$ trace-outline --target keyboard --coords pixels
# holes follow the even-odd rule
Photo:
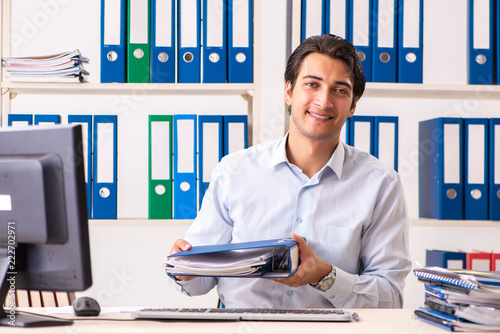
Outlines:
[[[148,308],[132,312],[132,316],[137,319],[162,320],[180,320],[189,321],[193,320],[216,321],[302,321],[325,322],[347,322],[357,318],[357,314],[337,309],[288,309],[242,308]]]

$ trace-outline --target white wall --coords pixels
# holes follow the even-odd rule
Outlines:
[[[12,102],[13,113],[58,113],[64,116],[68,114],[118,114],[118,169],[119,188],[118,217],[123,218],[145,218],[147,214],[147,114],[187,113],[208,114],[241,114],[247,112],[247,104],[240,96],[224,97],[149,96],[139,89],[136,94],[107,96],[53,96],[19,95]],[[192,305],[215,306],[215,294],[193,298],[183,297],[168,286],[161,264],[175,239],[183,236],[188,225],[174,223],[170,226],[91,226],[91,243],[94,285],[86,294],[98,297],[104,306],[157,306]],[[92,61],[86,68],[91,72],[89,82],[99,82],[100,28],[100,1],[54,0],[13,0],[13,55],[49,54],[78,48]],[[410,217],[414,219],[418,218],[418,162],[417,127],[420,120],[441,116],[462,117],[494,117],[497,113],[498,101],[485,99],[489,95],[486,89],[459,99],[437,99],[365,97],[361,99],[356,113],[360,115],[398,115],[400,129],[399,168],[405,189]],[[467,0],[425,0],[424,49],[424,82],[431,84],[465,84],[467,71],[465,16]],[[261,113],[261,128],[259,142],[281,137],[284,131],[283,74],[285,64],[286,0],[261,0],[261,66],[261,98],[259,106]],[[470,250],[477,248],[489,251],[499,245],[500,223],[498,227],[452,227],[414,226],[410,229],[410,247],[413,259],[425,263],[425,248],[437,248]],[[406,307],[417,307],[422,303],[423,293],[418,282],[410,275],[405,289]],[[446,11],[446,26],[440,23]]]

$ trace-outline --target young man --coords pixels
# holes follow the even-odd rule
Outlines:
[[[310,37],[296,49],[289,59],[285,75],[285,99],[290,108],[290,131],[280,140],[255,146],[225,157],[214,170],[211,183],[198,216],[184,238],[174,242],[171,253],[189,249],[193,245],[203,245],[271,239],[291,236],[299,245],[301,262],[295,274],[285,279],[177,277],[171,284],[187,295],[205,294],[217,285],[219,297],[227,307],[258,307],[281,308],[307,307],[316,308],[334,307],[343,308],[375,307],[387,308],[402,307],[404,281],[411,268],[408,252],[408,227],[406,206],[402,186],[398,174],[369,155],[339,141],[341,129],[347,118],[353,115],[358,101],[364,92],[365,80],[355,49],[349,42],[332,35]]]

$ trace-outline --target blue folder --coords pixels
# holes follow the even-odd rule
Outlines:
[[[349,126],[349,142],[348,144],[364,151],[373,155],[374,153],[374,116],[367,116],[355,115],[350,117]]]
[[[377,0],[373,0],[373,30],[372,34],[373,38],[372,45],[373,47],[372,52],[372,82],[396,82],[397,78],[397,50],[398,46],[397,41],[397,19],[398,15],[397,8],[397,0],[383,1]]]
[[[35,115],[34,116],[34,125],[54,124],[60,124],[61,122],[61,117],[60,115],[52,114],[37,114]]]
[[[203,0],[203,61],[203,83],[227,83],[227,0]]]
[[[489,202],[488,195],[488,161],[489,153],[488,146],[489,142],[488,127],[488,118],[465,118],[464,121],[464,219],[473,220],[488,220],[488,206]]]
[[[200,208],[206,191],[209,185],[212,172],[214,167],[223,157],[223,115],[200,115],[198,118],[198,127],[199,131],[198,140],[198,158],[199,174],[198,178],[199,188],[199,204]]]
[[[93,192],[92,201],[92,219],[117,219],[117,115],[94,115],[93,140],[93,169],[92,188]]]
[[[224,156],[235,152],[244,149],[248,148],[248,119],[247,115],[225,115],[224,118],[224,149],[223,154]]]
[[[228,83],[253,83],[253,0],[228,0]]]
[[[197,151],[197,128],[196,115],[174,115],[173,162],[174,160],[173,173],[173,213],[174,219],[194,219],[197,214],[197,163],[196,159]]]
[[[489,220],[500,220],[500,118],[489,118],[489,146],[488,144],[489,151],[489,179]],[[500,270],[499,266],[496,270]]]
[[[466,252],[456,252],[440,250],[436,250],[426,250],[426,266],[434,266],[443,268],[454,269],[466,269]]]
[[[349,14],[350,12],[350,25],[349,34],[351,43],[353,44],[361,61],[365,77],[367,82],[372,82],[372,46],[373,40],[372,35],[373,13],[372,9],[373,7],[373,0],[352,0],[350,3]]]
[[[8,114],[8,126],[12,126],[16,125],[13,123],[21,123],[24,125],[33,125],[33,115],[31,114]]]
[[[276,239],[257,241],[213,245],[193,246],[191,250],[179,252],[168,256],[166,267],[167,274],[170,276],[181,276],[181,274],[175,272],[175,268],[169,267],[168,260],[176,258],[197,257],[199,260],[200,256],[208,261],[211,259],[221,259],[221,253],[230,252],[245,255],[246,251],[254,253],[255,251],[262,250],[262,254],[272,254],[268,259],[268,265],[255,273],[250,275],[237,276],[229,275],[223,277],[289,277],[296,271],[299,261],[299,248],[297,242],[289,238],[283,239]],[[208,273],[187,275],[182,272],[182,276],[204,276],[213,277]],[[236,258],[230,258],[227,263],[231,263]]]
[[[423,0],[399,0],[399,13],[398,24],[399,28],[398,35],[398,63],[397,68],[398,77],[397,81],[403,83],[422,83],[423,77]]]
[[[177,20],[178,24],[178,81],[180,83],[201,83],[201,51],[200,34],[201,26],[200,13],[201,7],[200,0],[177,0],[178,16]]]
[[[101,0],[101,82],[106,83],[112,82],[123,83],[126,81],[126,0]]]
[[[398,147],[399,149],[398,140],[399,137],[398,116],[375,116],[374,119],[373,146],[373,155],[392,168],[396,171],[398,170]]]
[[[436,118],[419,122],[419,213],[421,218],[450,219],[458,220],[463,219],[463,204],[464,200],[463,181],[463,118]]]
[[[175,0],[151,0],[151,67],[150,74],[152,83],[175,83]]]
[[[86,183],[87,197],[88,217],[92,218],[92,200],[91,202],[92,194],[92,137],[92,115],[68,115],[68,124],[82,124],[82,139],[83,141],[82,146],[83,152],[81,152],[82,158],[84,161],[85,181]]]
[[[494,0],[469,0],[469,58],[468,62],[469,68],[468,74],[469,84],[484,84],[491,85],[494,81],[493,77],[495,60],[494,55],[494,40],[493,38],[495,29],[494,10]]]
[[[350,41],[349,30],[350,17],[349,8],[349,0],[326,0],[325,5],[324,34],[332,34],[343,38]]]
[[[324,0],[302,0],[301,11],[301,42],[309,37],[317,35],[321,35],[325,31],[326,8],[325,9],[326,1]]]

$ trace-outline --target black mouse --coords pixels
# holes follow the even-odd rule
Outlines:
[[[73,303],[73,308],[76,316],[96,316],[100,314],[101,309],[99,304],[95,299],[91,297],[87,297],[83,296],[83,297],[76,298]]]

